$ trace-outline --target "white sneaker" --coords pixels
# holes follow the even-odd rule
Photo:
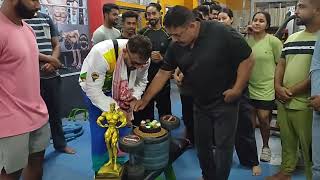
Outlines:
[[[260,161],[265,162],[270,162],[271,158],[271,152],[270,148],[266,147],[263,147],[262,150],[260,157]]]

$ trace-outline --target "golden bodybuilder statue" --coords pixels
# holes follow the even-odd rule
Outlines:
[[[110,111],[108,112],[103,112],[99,118],[97,119],[97,123],[100,127],[107,128],[108,128],[105,133],[105,140],[107,147],[109,157],[109,161],[104,165],[102,166],[98,172],[98,175],[105,176],[110,176],[119,177],[122,169],[120,165],[120,164],[117,163],[117,156],[118,150],[117,145],[119,138],[119,131],[118,129],[123,127],[127,125],[127,120],[125,114],[121,111],[117,109],[116,111],[115,106],[113,102],[110,106]],[[106,121],[106,123],[102,122]]]

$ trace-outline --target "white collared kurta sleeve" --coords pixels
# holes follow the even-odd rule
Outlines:
[[[109,111],[110,104],[115,103],[117,108],[118,106],[115,100],[111,97],[105,95],[102,89],[103,89],[106,74],[109,69],[109,66],[107,62],[104,58],[102,49],[106,51],[113,48],[113,45],[105,42],[96,45],[92,48],[88,55],[84,60],[79,79],[79,83],[82,89],[94,105],[102,111]],[[110,44],[110,47],[105,47]]]

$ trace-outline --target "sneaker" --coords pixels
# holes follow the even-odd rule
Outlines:
[[[271,158],[271,151],[269,147],[263,147],[262,150],[260,157],[260,161],[265,162],[270,162]]]

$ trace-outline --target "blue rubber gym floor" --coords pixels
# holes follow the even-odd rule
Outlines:
[[[89,122],[79,120],[76,122],[82,124],[84,131],[83,135],[69,142],[68,145],[74,148],[78,152],[74,155],[69,155],[56,152],[51,145],[47,148],[44,169],[44,180],[93,180],[93,173],[91,170],[90,147],[90,141]],[[262,171],[262,176],[251,176],[251,170],[240,165],[236,153],[234,156],[233,166],[229,178],[231,180],[262,180],[267,176],[274,174],[278,171],[281,160],[281,146],[279,137],[272,136],[270,140],[272,155],[272,159],[270,163],[261,163]],[[197,180],[201,177],[201,172],[197,158],[196,153],[194,149],[190,149],[181,156],[173,165],[177,180]],[[172,84],[172,90],[171,97],[173,114],[181,118],[181,106],[178,91],[176,86]],[[295,180],[304,180],[303,168],[298,168],[292,179]],[[259,154],[261,150],[261,140],[260,131],[256,129],[256,135],[258,150]],[[183,124],[181,127],[173,132],[173,136],[182,136],[183,130]]]

